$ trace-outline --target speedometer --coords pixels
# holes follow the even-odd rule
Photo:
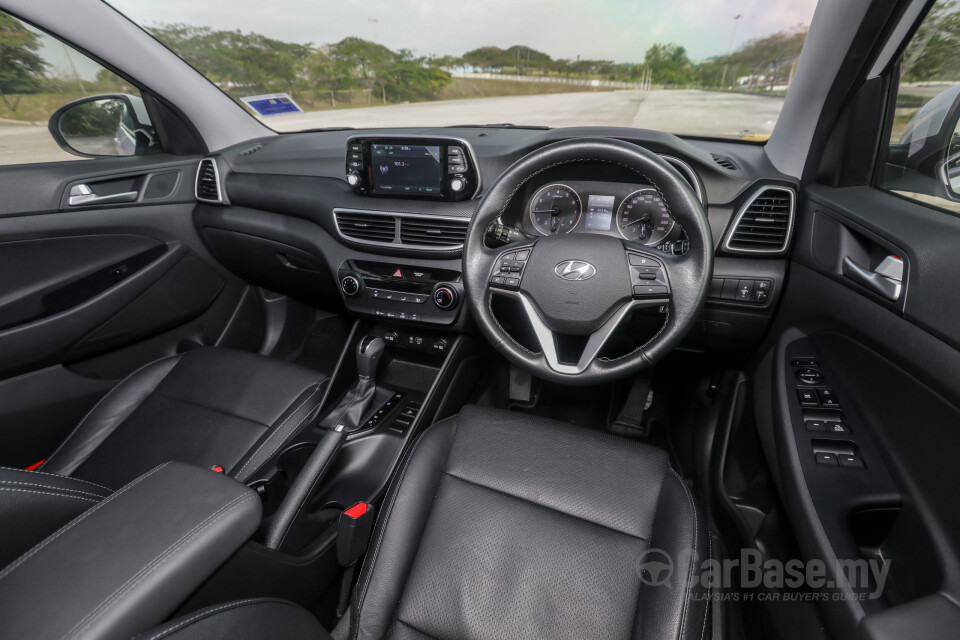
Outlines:
[[[529,213],[531,222],[538,232],[545,235],[556,235],[568,233],[576,227],[580,220],[582,212],[582,205],[579,195],[571,188],[562,184],[551,184],[539,189],[529,203]]]
[[[656,246],[666,238],[674,228],[675,221],[670,215],[659,191],[651,187],[646,187],[633,192],[624,199],[617,212],[617,226],[620,233],[625,240],[640,242],[648,246]]]

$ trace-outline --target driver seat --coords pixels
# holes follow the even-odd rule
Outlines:
[[[699,574],[709,556],[709,535],[688,488],[669,466],[666,452],[643,444],[541,418],[469,406],[458,415],[437,423],[420,435],[402,459],[381,508],[348,613],[332,634],[337,639],[457,640],[610,639],[618,638],[695,639],[706,633],[708,577]],[[142,638],[263,640],[276,637],[321,640],[329,637],[310,614],[286,601],[255,599],[226,604],[193,613],[149,632]]]

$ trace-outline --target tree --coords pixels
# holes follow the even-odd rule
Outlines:
[[[907,82],[934,80],[960,80],[960,14],[957,0],[935,3],[908,46],[903,56],[902,79]]]
[[[692,64],[688,57],[684,47],[672,43],[668,44],[655,43],[646,51],[644,63],[651,70],[653,82],[657,84],[678,85],[683,85],[692,83],[694,76]]]
[[[47,63],[38,53],[41,47],[41,42],[38,35],[30,31],[18,20],[0,11],[0,98],[11,112],[15,112],[19,102],[19,97],[11,104],[8,94],[36,93],[42,88]]]
[[[385,46],[355,37],[349,37],[331,46],[330,55],[347,69],[352,70],[353,74],[372,88],[379,88],[383,102],[386,104],[387,73],[396,60],[397,55]]]

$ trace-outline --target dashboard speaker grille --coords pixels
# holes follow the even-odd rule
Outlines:
[[[436,247],[460,246],[464,243],[469,220],[432,219],[428,217],[420,218],[400,218],[400,236],[402,244]]]
[[[202,159],[199,164],[196,181],[195,195],[198,200],[215,203],[222,203],[219,175],[216,165],[212,159]]]
[[[750,253],[778,253],[785,250],[789,240],[794,214],[794,192],[790,189],[774,187],[766,187],[757,192],[747,203],[735,220],[734,225],[728,237],[725,248],[731,251]]]
[[[389,215],[381,215],[364,212],[357,213],[338,211],[335,215],[340,233],[346,237],[359,240],[389,244],[394,242],[396,235],[396,218]]]

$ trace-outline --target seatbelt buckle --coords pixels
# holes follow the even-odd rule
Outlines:
[[[338,561],[342,567],[349,567],[365,554],[371,536],[374,520],[374,507],[368,503],[359,502],[341,513],[338,524],[337,539],[337,555]]]

